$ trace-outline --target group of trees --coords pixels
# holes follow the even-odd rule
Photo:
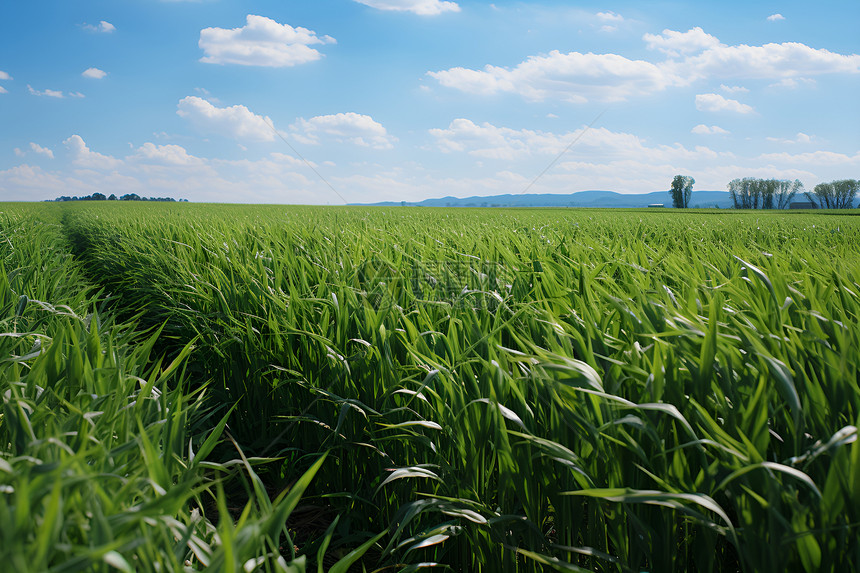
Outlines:
[[[817,208],[838,209],[852,208],[855,198],[860,190],[860,181],[852,179],[838,180],[816,185],[811,193],[803,190],[803,184],[798,180],[791,181],[787,180],[748,178],[737,178],[727,184],[734,209],[787,209],[799,193],[803,193],[810,203]],[[677,175],[673,178],[670,194],[675,208],[688,208],[692,193],[692,187],[695,181],[692,177]]]
[[[822,183],[815,186],[811,195],[807,191],[806,196],[820,208],[841,209],[852,208],[854,200],[860,188],[860,181],[851,179],[839,180],[828,183]]]
[[[108,200],[112,201],[116,200],[125,201],[145,201],[168,202],[176,202],[176,199],[169,197],[163,197],[153,198],[141,197],[134,193],[126,194],[118,197],[114,194],[107,196],[101,193],[96,192],[91,195],[81,197],[73,196],[62,196],[52,200],[56,202],[77,201],[97,201]],[[187,199],[179,199],[180,202],[187,202]]]
[[[784,209],[788,207],[797,194],[803,190],[803,184],[798,180],[793,181],[770,179],[743,178],[732,180],[727,186],[735,209]]]

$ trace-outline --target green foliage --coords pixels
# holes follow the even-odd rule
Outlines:
[[[200,539],[213,568],[282,567],[347,570],[348,566],[407,571],[443,565],[460,571],[784,571],[855,571],[860,553],[860,444],[857,439],[860,367],[860,220],[845,215],[749,213],[537,210],[505,211],[225,206],[105,203],[43,206],[39,216],[67,234],[76,259],[63,273],[82,273],[110,303],[99,315],[137,321],[134,332],[98,327],[98,335],[128,356],[149,356],[117,369],[150,382],[161,400],[179,400],[185,421],[170,422],[175,403],[154,404],[124,423],[137,465],[95,467],[100,473],[121,472],[132,490],[157,498],[155,484],[179,497],[161,512],[186,525],[181,534],[142,534],[139,547],[84,543],[137,570],[145,555],[177,554],[202,569],[187,540]],[[49,487],[38,497],[45,514],[88,519],[73,490]],[[2,436],[0,450],[39,452],[14,400],[2,422],[19,429]],[[73,366],[44,367],[46,372],[88,372],[80,341],[55,351]],[[246,501],[236,504],[236,491],[217,494],[232,468],[240,468]],[[15,289],[4,299],[13,334],[22,296]],[[243,455],[236,457],[218,438],[228,430]],[[284,514],[322,515],[304,528]],[[78,412],[111,410],[65,398]],[[112,433],[98,438],[111,444],[98,457],[118,452]],[[93,289],[72,307],[83,316]],[[295,482],[295,496],[269,496]],[[21,315],[36,324],[29,297]],[[114,393],[138,404],[133,388]],[[300,491],[309,510],[294,505]],[[89,389],[77,400],[94,400]]]
[[[673,202],[673,207],[678,208],[688,208],[692,193],[692,188],[695,182],[693,178],[689,176],[676,175],[673,180],[670,192]]]
[[[97,300],[69,253],[52,212],[29,207],[0,213],[0,364],[0,560],[9,571],[165,571],[216,570],[301,571],[302,559],[288,563],[278,546],[287,518],[322,459],[282,498],[271,501],[263,490],[252,497],[235,527],[220,485],[230,476],[239,477],[229,463],[217,464],[205,460],[225,426],[193,430],[205,393],[188,393],[183,368],[192,346],[183,347],[173,362],[165,363],[153,353],[160,332],[139,333],[131,323],[120,324],[94,308]],[[244,466],[244,479],[258,479],[251,466]]]
[[[856,196],[860,188],[860,181],[851,179],[834,181],[827,183],[822,183],[815,186],[812,194],[806,193],[807,198],[811,201],[817,204],[819,208],[836,209],[847,209],[852,208]]]
[[[797,193],[802,191],[803,185],[798,179],[792,182],[787,180],[746,178],[742,179],[734,179],[727,186],[735,209],[787,209]]]

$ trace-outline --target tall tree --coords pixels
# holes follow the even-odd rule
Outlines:
[[[776,192],[775,190],[776,206],[777,209],[786,209],[790,204],[798,192],[802,191],[803,185],[798,179],[792,182],[787,180],[777,180],[775,182]]]
[[[806,195],[810,201],[817,204],[818,208],[825,208],[829,209],[836,208],[835,191],[834,185],[831,181],[830,183],[820,183],[815,186],[812,193],[807,192]]]
[[[673,202],[673,206],[676,208],[687,208],[689,205],[692,193],[692,188],[695,182],[694,178],[688,176],[676,175],[673,180],[670,192]]]
[[[833,182],[836,200],[837,208],[842,209],[853,208],[853,203],[860,187],[860,181],[849,179],[839,180]]]
[[[732,199],[734,208],[739,209],[752,209],[757,207],[757,203],[755,195],[757,191],[754,178],[746,178],[740,179],[738,178],[731,181],[728,185],[729,192]]]
[[[774,209],[774,197],[776,190],[776,179],[769,179],[767,180],[760,180],[762,202],[761,209]]]

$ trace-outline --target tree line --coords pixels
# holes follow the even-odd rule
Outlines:
[[[813,208],[842,209],[852,208],[855,199],[860,189],[860,180],[847,179],[817,184],[811,192],[805,191],[802,182],[798,180],[791,181],[786,180],[751,178],[736,178],[728,183],[727,186],[734,209],[787,209],[794,201],[795,197],[802,194]],[[669,192],[675,208],[685,208],[689,207],[694,179],[688,176],[675,175]]]
[[[62,196],[49,201],[57,202],[76,201],[101,201],[106,200],[113,201],[117,200],[122,201],[144,201],[167,202],[188,202],[188,199],[176,199],[169,197],[142,197],[134,193],[126,194],[118,197],[114,194],[107,196],[101,193],[96,192],[91,195],[81,197],[75,196]]]

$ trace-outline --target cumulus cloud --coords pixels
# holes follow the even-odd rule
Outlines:
[[[48,148],[43,147],[33,142],[29,144],[32,151],[38,154],[44,155],[52,159],[54,158],[54,154],[52,150]]]
[[[445,153],[466,153],[474,157],[507,161],[524,160],[533,157],[553,157],[566,150],[568,160],[586,161],[596,153],[605,161],[622,161],[631,156],[656,163],[681,160],[731,158],[732,153],[718,153],[706,147],[699,146],[691,150],[680,145],[658,146],[649,145],[641,138],[633,134],[613,131],[605,128],[582,128],[568,133],[555,133],[524,129],[520,130],[497,126],[487,123],[477,124],[468,119],[454,119],[446,129],[432,129],[428,132],[434,137],[438,149]],[[574,140],[577,145],[569,147]]]
[[[727,93],[733,94],[736,93],[748,93],[749,89],[745,87],[741,86],[729,86],[725,84],[721,84],[720,87],[721,90]]]
[[[47,89],[40,91],[35,89],[28,84],[27,86],[28,90],[31,95],[39,96],[43,96],[57,98],[61,98],[65,97],[62,91]]]
[[[0,71],[0,80],[11,80],[12,78],[8,73],[1,70]]]
[[[107,76],[106,72],[100,69],[92,67],[85,70],[82,74],[83,77],[93,79],[102,79]]]
[[[73,164],[83,168],[103,171],[115,169],[121,165],[122,161],[110,156],[106,155],[90,150],[81,136],[75,134],[63,141],[71,155]]]
[[[778,13],[776,13],[767,17],[768,22],[769,21],[776,21],[785,20],[785,18],[782,14]]]
[[[195,96],[187,96],[178,103],[177,114],[187,120],[202,132],[213,133],[237,139],[256,141],[273,141],[275,137],[272,121],[266,116],[256,115],[243,105],[237,105],[221,108],[215,106],[205,99]]]
[[[703,124],[699,124],[690,131],[695,134],[704,135],[725,135],[730,133],[730,132],[718,126],[714,125],[709,127],[709,126]]]
[[[84,24],[83,27],[84,29],[92,32],[107,33],[113,33],[116,29],[114,25],[106,21],[102,20],[96,25]]]
[[[565,138],[571,140],[576,136],[572,134],[556,134],[532,130],[516,130],[505,127],[498,127],[488,123],[477,124],[468,119],[460,118],[453,120],[446,129],[432,129],[428,132],[435,138],[438,148],[445,153],[465,152],[480,158],[510,160],[532,155],[548,155],[557,154],[563,150],[569,142],[565,142]]]
[[[766,44],[761,46],[726,45],[698,27],[684,32],[665,30],[660,35],[646,34],[642,37],[648,48],[662,53],[666,57],[662,61],[632,60],[620,55],[553,51],[546,55],[532,56],[512,68],[488,64],[481,69],[458,67],[427,73],[444,86],[479,95],[513,93],[529,100],[537,101],[551,98],[576,103],[596,99],[606,101],[623,101],[635,95],[648,95],[670,87],[685,86],[704,80],[778,80],[784,88],[803,84],[812,76],[826,74],[860,74],[860,54],[840,54],[799,43]],[[743,92],[746,88],[722,83],[722,89],[730,93]]]
[[[718,94],[709,93],[711,94],[702,94],[696,95],[696,106],[699,111],[715,112],[728,111],[744,114],[751,113],[755,110],[751,106],[742,103],[736,100],[728,99]]]
[[[460,7],[456,2],[437,0],[354,0],[357,2],[378,9],[388,11],[400,11],[411,12],[418,15],[427,16],[432,16],[447,12],[460,12]]]
[[[210,27],[200,31],[199,46],[205,54],[200,61],[204,63],[275,67],[289,67],[321,59],[322,54],[310,45],[335,43],[334,39],[328,36],[317,36],[315,32],[301,27],[294,28],[286,24],[281,24],[272,19],[256,15],[247,15],[245,27],[230,29]]]
[[[7,93],[9,92],[4,88],[1,85],[0,88],[0,94]]]
[[[767,141],[784,144],[807,144],[812,142],[815,138],[809,135],[799,131],[793,139],[770,137],[766,137]]]
[[[135,154],[129,157],[129,159],[150,163],[174,166],[200,166],[206,164],[203,159],[188,154],[187,150],[181,146],[172,144],[164,145],[158,145],[147,142],[137,150]]]
[[[512,69],[488,65],[481,71],[459,67],[427,74],[445,86],[476,94],[489,95],[502,92],[515,93],[529,100],[538,101],[551,98],[582,104],[592,98],[607,101],[621,101],[635,94],[651,93],[665,89],[668,85],[683,84],[683,79],[652,63],[641,60],[631,60],[619,55],[553,51],[546,55],[531,57]]]
[[[594,15],[598,21],[605,24],[599,29],[604,32],[613,32],[618,30],[618,24],[624,21],[624,18],[620,15],[614,12],[609,11],[607,12],[599,12]]]
[[[774,79],[807,77],[812,75],[833,74],[853,74],[860,73],[860,54],[845,55],[836,53],[823,49],[816,49],[801,43],[771,43],[760,46],[739,45],[735,46],[716,46],[697,55],[686,59],[678,66],[678,72],[696,78],[709,78]]]
[[[294,137],[303,143],[314,144],[319,143],[321,136],[326,136],[342,142],[346,142],[365,147],[371,147],[377,149],[391,149],[396,139],[388,134],[384,126],[374,120],[371,116],[349,112],[330,115],[317,116],[307,120],[300,118],[292,127]]]
[[[661,51],[670,57],[676,57],[687,54],[700,52],[706,49],[722,46],[720,42],[716,37],[704,32],[702,28],[697,27],[685,32],[681,32],[665,29],[661,35],[646,34],[642,37],[649,49]]]

